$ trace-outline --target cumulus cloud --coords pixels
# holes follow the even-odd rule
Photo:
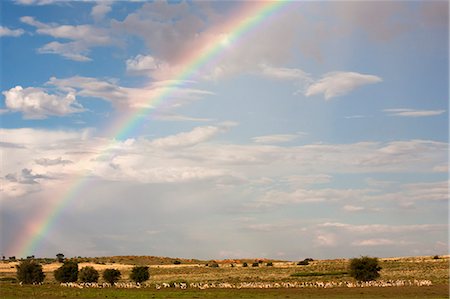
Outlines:
[[[393,240],[381,238],[374,238],[376,239],[372,239],[360,240],[352,242],[353,247],[354,246],[385,246],[402,245],[406,245],[411,243],[397,240]]]
[[[364,85],[376,83],[383,81],[380,77],[372,75],[368,75],[355,72],[332,72],[326,74],[319,80],[310,85],[305,91],[305,95],[309,97],[314,95],[323,94],[326,100],[328,100],[334,97],[341,96],[347,94],[357,88]]]
[[[142,55],[140,54],[136,56],[127,60],[126,63],[126,68],[127,72],[131,73],[140,74],[150,74],[151,71],[153,71],[158,68],[158,64],[160,64],[153,56],[149,55]]]
[[[10,29],[6,27],[2,26],[0,26],[0,37],[10,36],[13,37],[17,37],[23,35],[25,31],[22,29]]]
[[[21,112],[24,116],[24,118],[31,119],[43,119],[49,116],[62,116],[74,113],[84,112],[84,108],[77,102],[74,94],[69,92],[65,95],[49,94],[39,88],[30,87],[25,89],[20,86],[17,86],[7,91],[2,92],[5,97],[5,102],[6,106],[10,111]]]
[[[387,114],[391,116],[412,117],[420,117],[435,116],[440,115],[446,112],[446,110],[420,110],[405,108],[394,108],[390,109],[384,109],[383,111],[387,113]]]

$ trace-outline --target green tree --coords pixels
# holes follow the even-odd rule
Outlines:
[[[359,281],[367,281],[376,280],[380,276],[379,272],[381,269],[377,258],[373,258],[364,256],[360,258],[354,258],[350,260],[350,276],[354,278]]]
[[[97,270],[90,266],[86,266],[81,269],[78,274],[78,277],[81,282],[90,283],[94,282],[98,282],[99,276],[99,274]]]
[[[115,269],[105,269],[103,272],[103,278],[104,280],[112,285],[113,285],[120,279],[121,273],[119,270]]]
[[[27,284],[36,283],[40,283],[44,281],[45,276],[42,269],[42,265],[41,265],[36,262],[32,260],[23,260],[20,264],[16,266],[17,272],[17,279],[21,282]]]
[[[134,267],[133,267],[130,275],[130,279],[137,283],[141,283],[148,280],[150,277],[149,271],[149,267],[147,266],[136,266]]]
[[[74,261],[65,261],[62,266],[54,271],[54,276],[57,281],[60,282],[66,283],[67,282],[76,282],[78,278],[78,263]]]

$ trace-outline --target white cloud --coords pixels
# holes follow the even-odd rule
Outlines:
[[[21,112],[24,116],[24,118],[31,119],[43,119],[49,116],[62,116],[74,113],[83,112],[84,108],[77,102],[74,94],[69,92],[67,95],[61,95],[49,94],[39,88],[30,87],[25,89],[20,86],[17,86],[7,91],[2,92],[5,97],[5,103],[7,108],[12,111]]]
[[[344,211],[351,212],[357,212],[365,210],[365,208],[360,206],[349,205],[345,205],[343,208]]]
[[[224,131],[227,128],[223,127],[209,126],[203,127],[195,127],[192,131],[179,133],[178,134],[153,140],[151,143],[153,146],[165,148],[182,147],[186,147],[193,146],[197,144],[205,141],[211,138],[219,133]]]
[[[62,90],[70,90],[76,92],[77,96],[86,97],[93,97],[111,102],[117,108],[154,108],[155,103],[159,106],[160,112],[165,112],[182,106],[188,103],[202,98],[207,95],[212,95],[213,93],[208,91],[189,87],[195,83],[193,82],[177,80],[153,82],[149,85],[140,88],[124,87],[117,84],[116,80],[100,80],[95,78],[75,76],[70,78],[60,79],[53,77],[45,84],[55,86]],[[160,103],[165,97],[168,90],[170,90],[170,98]]]
[[[446,110],[418,110],[406,108],[394,108],[392,109],[384,109],[383,111],[387,113],[387,114],[391,116],[412,117],[423,117],[440,115],[446,112]]]
[[[360,234],[365,234],[369,233],[373,234],[378,233],[384,233],[401,234],[414,232],[417,233],[422,232],[441,231],[447,229],[447,225],[441,224],[423,224],[401,225],[370,224],[364,225],[357,225],[344,223],[334,222],[329,222],[317,225],[320,229],[327,228],[337,230],[341,230],[353,233]]]
[[[6,27],[2,26],[0,26],[0,37],[10,36],[13,37],[17,37],[23,35],[25,31],[22,29],[10,29]]]
[[[273,135],[268,135],[253,137],[252,140],[256,143],[268,144],[281,143],[289,142],[294,140],[300,137],[296,134],[275,134]]]
[[[57,54],[69,59],[77,61],[89,61],[90,59],[87,55],[92,47],[106,46],[113,43],[113,39],[111,34],[108,30],[90,25],[60,25],[52,23],[48,24],[40,22],[29,16],[24,16],[19,19],[24,23],[37,28],[36,32],[39,34],[48,35],[60,39],[66,39],[73,40],[70,42],[63,43],[55,41],[49,43],[38,49],[38,53],[46,53]]]
[[[102,1],[98,1],[91,11],[91,16],[97,21],[98,21],[104,18],[106,14],[107,14],[111,11],[112,7],[111,9],[112,2],[111,2],[104,0],[100,0]]]
[[[403,241],[393,240],[381,238],[377,238],[375,239],[369,239],[356,241],[352,242],[352,245],[355,246],[385,246],[402,245],[409,244]]]
[[[310,85],[307,89],[305,93],[306,96],[311,96],[319,94],[324,94],[325,99],[328,100],[334,97],[341,96],[347,94],[353,90],[360,86],[381,82],[382,80],[379,76],[369,75],[353,72],[332,72],[324,75],[321,79]]]
[[[150,74],[151,71],[153,71],[158,68],[158,64],[160,64],[153,56],[149,55],[140,55],[140,54],[132,58],[128,59],[126,62],[126,68],[127,72],[131,73],[142,74]]]
[[[268,77],[283,80],[295,80],[300,81],[311,82],[312,80],[310,74],[307,73],[302,70],[294,68],[286,68],[274,67],[263,64],[262,66],[261,64],[262,74]]]

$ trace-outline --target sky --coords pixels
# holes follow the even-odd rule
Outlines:
[[[448,250],[448,118],[449,46],[448,1],[295,1],[278,3],[261,1],[92,1],[12,0],[1,2],[0,189],[0,255],[52,257],[61,252],[68,256],[150,255],[207,259],[244,258],[269,258],[286,260],[339,258],[366,255],[384,257],[446,254]]]

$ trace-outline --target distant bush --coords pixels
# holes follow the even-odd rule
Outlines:
[[[104,280],[112,285],[113,285],[119,280],[121,276],[121,272],[119,270],[115,269],[105,269],[103,272],[103,278]]]
[[[252,267],[259,267],[259,263],[258,262],[254,262],[253,264],[252,262]]]
[[[437,260],[435,259],[439,259],[441,258],[437,255],[436,254],[433,258],[433,259]]]
[[[248,267],[248,266],[247,262],[244,262],[243,265],[243,267]]]
[[[57,281],[60,282],[66,283],[67,282],[76,282],[78,278],[78,263],[69,260],[64,262],[62,266],[54,271],[54,276]]]
[[[268,262],[266,265],[266,266],[271,267],[273,266],[273,262]]]
[[[182,264],[181,263],[181,261],[177,260],[176,260],[172,263],[176,265]]]
[[[141,283],[148,280],[150,277],[149,271],[149,267],[147,266],[134,266],[132,270],[130,275],[130,279],[137,283]]]
[[[17,278],[13,277],[0,277],[0,281],[3,282],[9,282],[13,283],[17,282]]]
[[[213,268],[219,268],[219,264],[216,262],[214,262],[209,265],[209,266]]]
[[[359,281],[368,281],[375,280],[381,275],[378,273],[381,269],[377,258],[372,258],[364,256],[360,258],[354,258],[350,260],[350,276],[354,278]]]
[[[21,262],[20,263],[20,264],[16,266],[17,272],[17,280],[25,284],[39,283],[43,282],[45,276],[43,272],[42,267],[41,265],[32,260],[25,260]]]
[[[85,266],[87,267],[83,267],[79,272],[78,276],[80,281],[86,283],[98,282],[99,276],[99,274],[97,270],[90,266]]]
[[[300,261],[296,264],[299,265],[309,265],[309,261],[305,260],[301,261]]]

